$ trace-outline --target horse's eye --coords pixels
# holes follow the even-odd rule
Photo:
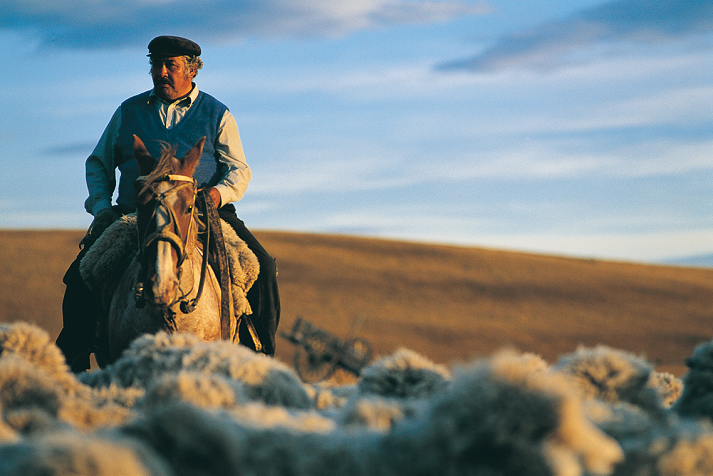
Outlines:
[[[192,213],[193,209],[193,206],[188,206],[186,210],[186,214],[188,214]]]

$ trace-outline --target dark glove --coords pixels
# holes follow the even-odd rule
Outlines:
[[[85,248],[90,247],[107,228],[118,219],[120,215],[111,208],[106,208],[97,213],[85,236],[80,243],[80,247]]]

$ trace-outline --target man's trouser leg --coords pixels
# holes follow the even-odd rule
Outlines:
[[[277,327],[279,323],[281,310],[279,293],[277,281],[277,267],[275,261],[236,215],[235,208],[231,203],[218,209],[220,218],[229,223],[238,236],[246,243],[248,247],[257,257],[260,267],[258,278],[247,293],[247,298],[253,313],[250,317],[255,327],[264,349],[265,354],[271,355],[275,354],[275,339]]]
[[[63,279],[66,287],[62,308],[63,316],[63,329],[57,339],[56,344],[62,351],[73,372],[81,372],[90,368],[89,356],[94,350],[97,325],[104,313],[103,304],[99,292],[94,292],[89,289],[81,276],[79,269],[80,262],[91,246],[112,223],[125,213],[118,205],[100,212],[95,218],[80,245],[82,249],[67,271]]]
[[[86,249],[81,252],[70,266],[63,279],[66,286],[62,307],[63,317],[63,328],[57,339],[56,344],[62,351],[73,372],[81,372],[90,368],[89,356],[93,350],[97,320],[103,311],[101,299],[98,293],[91,291],[86,285],[79,272],[79,264],[85,253]]]

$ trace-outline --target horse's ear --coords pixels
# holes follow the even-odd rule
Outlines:
[[[154,168],[157,162],[157,161],[148,151],[143,142],[137,135],[133,135],[134,143],[133,150],[134,148],[134,155],[138,163],[140,175],[148,175]]]
[[[179,160],[181,167],[180,174],[187,176],[192,177],[195,170],[201,157],[206,139],[205,135],[181,158]]]

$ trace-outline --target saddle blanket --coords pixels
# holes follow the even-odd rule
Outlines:
[[[122,217],[110,226],[105,231],[90,248],[80,263],[80,274],[89,288],[95,290],[101,290],[105,284],[118,281],[131,260],[138,251],[138,235],[136,217],[134,213]],[[222,231],[229,263],[233,301],[236,316],[253,314],[246,295],[259,274],[259,264],[256,256],[248,247],[244,241],[238,237],[232,227],[221,219]]]

